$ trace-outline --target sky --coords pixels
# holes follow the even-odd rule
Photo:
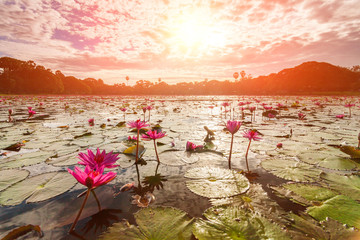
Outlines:
[[[126,83],[125,77],[130,76],[129,84],[133,84],[140,79],[154,81],[162,80],[170,84],[178,82],[199,81],[206,79],[233,80],[233,73],[243,71],[253,76],[266,75],[310,61],[328,62],[335,65],[349,67],[360,64],[360,0],[190,0],[35,0],[0,0],[0,57],[7,56],[26,61],[30,60],[53,70],[60,70],[66,75],[70,75],[83,79],[88,77],[101,78],[107,84]]]

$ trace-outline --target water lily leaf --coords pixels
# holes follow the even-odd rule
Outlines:
[[[192,228],[193,220],[184,212],[175,208],[165,207],[159,207],[155,208],[145,208],[134,214],[136,222],[138,226],[131,225],[126,222],[115,223],[112,227],[109,228],[107,233],[103,234],[99,239],[106,240],[153,240],[157,239],[166,240],[172,240],[177,239],[190,240],[192,235]]]
[[[341,145],[340,150],[343,152],[349,155],[353,159],[360,159],[360,149],[352,146],[342,146]]]
[[[189,170],[185,175],[186,178],[194,178],[186,182],[186,186],[193,192],[201,196],[212,198],[221,198],[228,197],[240,194],[246,192],[249,188],[250,184],[247,178],[234,170],[225,169],[214,167],[202,167],[198,168],[194,168]]]
[[[250,239],[254,240],[271,239],[275,239],[279,240],[286,239],[290,239],[279,226],[258,215],[243,210],[238,207],[230,206],[222,206],[218,207],[213,207],[205,211],[204,215],[208,220],[199,219],[195,222],[193,232],[196,238],[200,240],[205,240],[212,239],[216,240],[231,239]]]
[[[27,199],[27,203],[42,201],[46,200],[61,194],[67,191],[75,185],[77,180],[67,172],[51,172],[34,176],[23,181],[17,183],[6,189],[0,193],[0,205],[16,205]]]
[[[77,157],[79,153],[80,152],[73,152],[75,153],[68,154],[64,156],[49,158],[50,159],[46,160],[46,163],[50,164],[54,166],[67,166],[76,164],[79,160]]]
[[[261,161],[261,166],[266,170],[278,177],[288,180],[299,182],[313,182],[318,180],[321,172],[320,170],[313,168],[313,166],[293,160],[275,159],[269,159]]]
[[[302,240],[325,239],[330,240],[347,239],[351,239],[351,237],[355,232],[353,228],[347,228],[342,224],[328,217],[326,220],[318,222],[308,215],[303,212],[300,216],[292,213],[289,216],[289,220],[293,223],[287,228],[293,240]]]
[[[342,176],[337,174],[331,173],[322,173],[320,176],[326,183],[330,188],[335,190],[342,194],[347,196],[355,200],[360,200],[360,176],[358,175]]]
[[[326,153],[320,152],[303,152],[296,156],[302,161],[310,164],[314,164],[318,166],[331,169],[344,170],[351,170],[356,168],[357,164],[353,161],[349,159],[332,155]]]
[[[20,155],[16,155],[12,157],[10,157],[3,161],[0,165],[0,169],[4,169],[15,168],[37,164],[43,162],[49,158],[55,155],[55,152],[41,151],[37,151],[35,152],[25,153]]]
[[[307,211],[311,216],[320,221],[326,220],[327,216],[349,226],[353,226],[360,229],[360,204],[356,201],[346,196],[339,195],[326,201],[320,206],[308,207]]]
[[[26,170],[8,169],[9,170],[4,170],[0,171],[0,191],[1,191],[14,184],[26,178],[29,174],[30,173]]]
[[[284,184],[278,187],[275,186],[271,188],[281,195],[287,197],[292,201],[306,206],[318,205],[327,200],[339,194],[329,189],[322,187],[310,184],[296,183],[287,183],[289,184]]]

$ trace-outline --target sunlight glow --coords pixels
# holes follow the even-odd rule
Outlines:
[[[171,36],[168,40],[168,44],[173,51],[175,55],[181,55],[184,57],[201,57],[205,55],[211,55],[213,50],[217,50],[224,47],[226,43],[225,40],[225,34],[221,30],[214,22],[210,15],[205,13],[201,11],[193,11],[174,18],[169,24],[171,24],[170,30]]]

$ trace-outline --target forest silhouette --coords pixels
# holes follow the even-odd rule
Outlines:
[[[278,73],[273,73],[269,75],[253,78],[242,73],[239,79],[234,79],[222,81],[214,80],[207,80],[192,82],[181,82],[174,84],[168,84],[160,79],[156,82],[152,82],[147,80],[138,80],[134,86],[129,86],[124,82],[111,85],[107,84],[101,79],[87,78],[82,80],[72,76],[66,76],[59,70],[53,71],[35,63],[34,61],[23,61],[8,57],[2,57],[0,60],[0,93],[5,94],[69,94],[74,95],[79,94],[108,95],[300,95],[323,94],[360,94],[360,66],[358,65],[349,69],[323,62],[305,62],[293,68],[284,69]]]

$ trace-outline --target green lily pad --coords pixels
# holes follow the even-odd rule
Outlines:
[[[351,170],[356,168],[357,164],[353,161],[349,159],[332,155],[321,152],[305,152],[298,155],[297,156],[300,160],[307,163],[316,165],[322,167],[331,169],[344,170]]]
[[[308,207],[307,211],[311,216],[320,221],[322,221],[329,217],[349,226],[353,226],[360,229],[360,204],[356,201],[346,196],[339,195],[326,201],[320,206]]]
[[[19,167],[28,166],[36,164],[43,162],[51,157],[55,155],[55,152],[40,151],[39,151],[27,153],[22,154],[13,156],[6,159],[0,164],[0,169],[18,168]]]
[[[1,191],[14,184],[26,178],[29,174],[30,173],[26,170],[8,169],[9,170],[4,170],[0,171],[0,191]]]
[[[299,182],[314,182],[318,180],[320,175],[321,171],[308,164],[293,160],[275,159],[268,159],[261,162],[261,166],[266,170],[278,177],[288,180]]]
[[[156,208],[146,208],[141,210],[134,214],[136,222],[138,226],[131,225],[126,222],[115,223],[112,227],[109,228],[107,233],[103,234],[99,239],[108,240],[171,240],[177,239],[190,240],[192,235],[192,227],[193,221],[184,211],[169,207],[158,207]]]
[[[186,186],[193,192],[201,196],[212,198],[221,198],[228,197],[240,194],[246,192],[249,188],[250,184],[247,178],[234,170],[225,169],[214,167],[202,167],[198,168],[194,168],[189,170],[185,175],[186,178],[194,178],[186,182]]]
[[[76,183],[76,179],[67,172],[51,172],[34,176],[23,181],[17,183],[6,189],[0,193],[0,205],[16,205],[27,199],[27,203],[43,201],[51,198],[61,194],[67,191],[73,187]]]
[[[331,173],[322,173],[320,176],[326,183],[330,188],[335,190],[339,192],[340,194],[345,195],[355,200],[360,200],[360,176],[358,175],[342,176],[337,174]]]
[[[292,213],[289,215],[289,219],[292,223],[288,230],[293,240],[303,240],[326,239],[330,240],[347,239],[351,239],[355,232],[353,228],[348,228],[342,224],[328,217],[326,220],[318,222],[308,215],[303,213],[300,216]]]
[[[281,228],[281,227],[271,222],[257,214],[253,214],[238,207],[230,206],[222,206],[220,207],[213,207],[207,210],[204,215],[208,220],[199,219],[195,222],[193,232],[196,238],[200,240],[206,240],[210,239],[214,240],[233,239],[249,239],[253,240],[272,239],[282,240],[283,239],[290,239]]]
[[[339,194],[329,189],[322,187],[310,184],[296,183],[287,183],[289,184],[284,184],[278,187],[272,187],[277,193],[288,198],[292,201],[306,206],[307,205],[309,206],[314,205],[318,205],[327,200]]]

